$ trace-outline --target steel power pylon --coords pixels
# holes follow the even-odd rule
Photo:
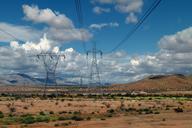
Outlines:
[[[57,64],[58,66],[59,61],[61,58],[65,59],[65,55],[60,53],[47,52],[43,53],[40,53],[34,56],[37,57],[38,60],[43,62],[43,65],[45,69],[46,73],[46,78],[44,88],[44,96],[46,95],[47,87],[47,86],[51,85],[49,86],[55,86],[56,91],[58,94],[57,89],[56,74]]]
[[[89,77],[90,79],[88,84],[91,85],[101,85],[100,75],[100,71],[99,70],[97,57],[99,54],[102,59],[102,55],[103,53],[102,51],[97,49],[96,47],[96,43],[94,40],[92,50],[90,50],[86,52],[87,56],[87,60],[90,53],[92,56],[91,60],[90,73],[90,77]]]

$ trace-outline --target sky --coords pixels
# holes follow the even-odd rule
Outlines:
[[[100,70],[102,82],[108,83],[124,83],[138,80],[150,75],[179,73],[186,74],[191,74],[192,61],[190,57],[192,49],[192,19],[191,15],[192,9],[192,0],[187,0],[183,1],[179,0],[163,0],[153,13],[147,19],[137,31],[122,45],[116,51],[110,52],[117,44],[120,40],[124,38],[129,31],[133,29],[134,25],[139,21],[139,19],[155,0],[81,0],[84,25],[80,25],[77,16],[75,8],[75,0],[59,0],[55,1],[49,0],[0,0],[0,30],[4,30],[5,32],[0,31],[0,74],[8,74],[21,72],[35,77],[40,76],[45,72],[40,62],[33,61],[26,55],[38,53],[42,51],[47,51],[60,52],[66,55],[66,59],[61,61],[57,73],[65,77],[70,81],[76,81],[78,76],[83,75],[87,79],[90,73],[90,59],[87,61],[84,49],[82,44],[86,44],[86,50],[92,49],[92,42],[95,41],[98,49],[105,53],[102,59],[98,57],[98,63]],[[8,34],[14,35],[14,38]]]

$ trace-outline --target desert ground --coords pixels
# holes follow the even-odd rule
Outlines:
[[[8,95],[1,95],[0,100],[0,124],[1,128],[51,128],[55,127],[62,128],[131,128],[175,128],[192,128],[192,101],[191,96],[177,96],[175,92],[174,95],[165,96],[153,95],[132,95],[110,94],[105,95],[99,94],[79,95],[66,95],[55,97],[47,96],[49,97],[33,96],[22,96],[16,95],[12,96]]]

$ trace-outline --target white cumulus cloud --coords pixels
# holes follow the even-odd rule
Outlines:
[[[105,5],[103,4],[109,5],[113,5],[115,10],[120,13],[126,13],[128,15],[125,21],[125,23],[136,23],[138,18],[137,19],[137,14],[142,12],[142,8],[144,4],[143,0],[92,0],[91,3],[95,5],[98,4]],[[100,6],[95,6],[98,7]]]
[[[43,23],[49,26],[49,28],[47,28],[44,30],[51,39],[56,41],[59,42],[73,41],[80,40],[86,41],[90,39],[92,36],[92,35],[89,31],[85,29],[81,29],[75,28],[75,27],[72,21],[64,14],[60,14],[59,12],[55,12],[48,8],[44,9],[39,9],[38,6],[35,6],[23,5],[23,10],[25,15],[25,19],[32,21],[36,23]]]
[[[0,41],[5,42],[9,42],[13,40],[15,40],[15,38],[17,38],[23,41],[27,41],[34,40],[32,41],[39,39],[42,35],[43,33],[40,31],[29,26],[16,25],[3,22],[0,22]],[[15,37],[10,36],[12,35]]]
[[[116,22],[113,22],[109,23],[105,23],[95,24],[91,24],[89,27],[89,28],[94,29],[99,29],[99,30],[103,28],[110,27],[119,27],[119,24]]]
[[[137,23],[138,21],[138,20],[134,13],[130,13],[127,17],[126,19],[126,23]]]
[[[35,41],[39,40],[43,33],[47,33],[47,37],[54,41],[55,45],[57,45],[63,43],[74,41],[85,41],[89,40],[93,36],[87,29],[81,28],[76,28],[70,18],[68,18],[65,14],[61,14],[58,12],[52,11],[52,10],[48,8],[44,9],[39,9],[39,7],[34,5],[35,6],[23,5],[23,11],[25,15],[24,17],[27,21],[31,21],[37,24],[42,23],[44,27],[43,29],[35,29],[31,27],[27,26],[8,24],[10,23],[0,23],[0,41],[5,42],[9,42],[13,40],[31,41]]]
[[[161,49],[170,51],[175,52],[191,52],[192,46],[192,27],[190,27],[188,28],[176,33],[176,34],[171,35],[167,35],[162,38],[159,42],[160,47]]]
[[[110,8],[104,8],[96,6],[96,7],[93,8],[93,12],[97,14],[108,13],[111,11]]]
[[[57,28],[74,28],[73,22],[65,15],[63,14],[58,13],[60,12],[54,12],[50,9],[49,8],[43,9],[39,9],[38,6],[35,6],[23,5],[23,9],[25,16],[26,19],[29,20],[30,20],[37,23],[44,23]]]

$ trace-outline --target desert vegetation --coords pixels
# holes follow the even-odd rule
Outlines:
[[[190,95],[160,95],[162,96],[152,94],[146,95],[132,95],[127,93],[123,94],[117,93],[119,94],[72,94],[70,95],[68,94],[56,96],[52,95],[47,95],[46,97],[30,95],[25,95],[21,96],[17,95],[2,94],[0,98],[0,125],[3,127],[35,127],[43,125],[49,127],[83,127],[83,125],[91,123],[90,125],[95,122],[99,123],[106,122],[110,125],[114,122],[113,120],[121,119],[121,121],[127,120],[131,120],[130,117],[136,121],[138,117],[139,118],[145,118],[155,120],[160,123],[170,121],[169,116],[177,116],[178,115],[184,119],[187,117],[187,119],[191,119],[192,107],[192,101]],[[127,121],[129,122],[124,122],[124,125],[133,125],[131,121]],[[97,127],[95,126],[91,126],[92,128]],[[191,123],[188,124],[192,125]]]

